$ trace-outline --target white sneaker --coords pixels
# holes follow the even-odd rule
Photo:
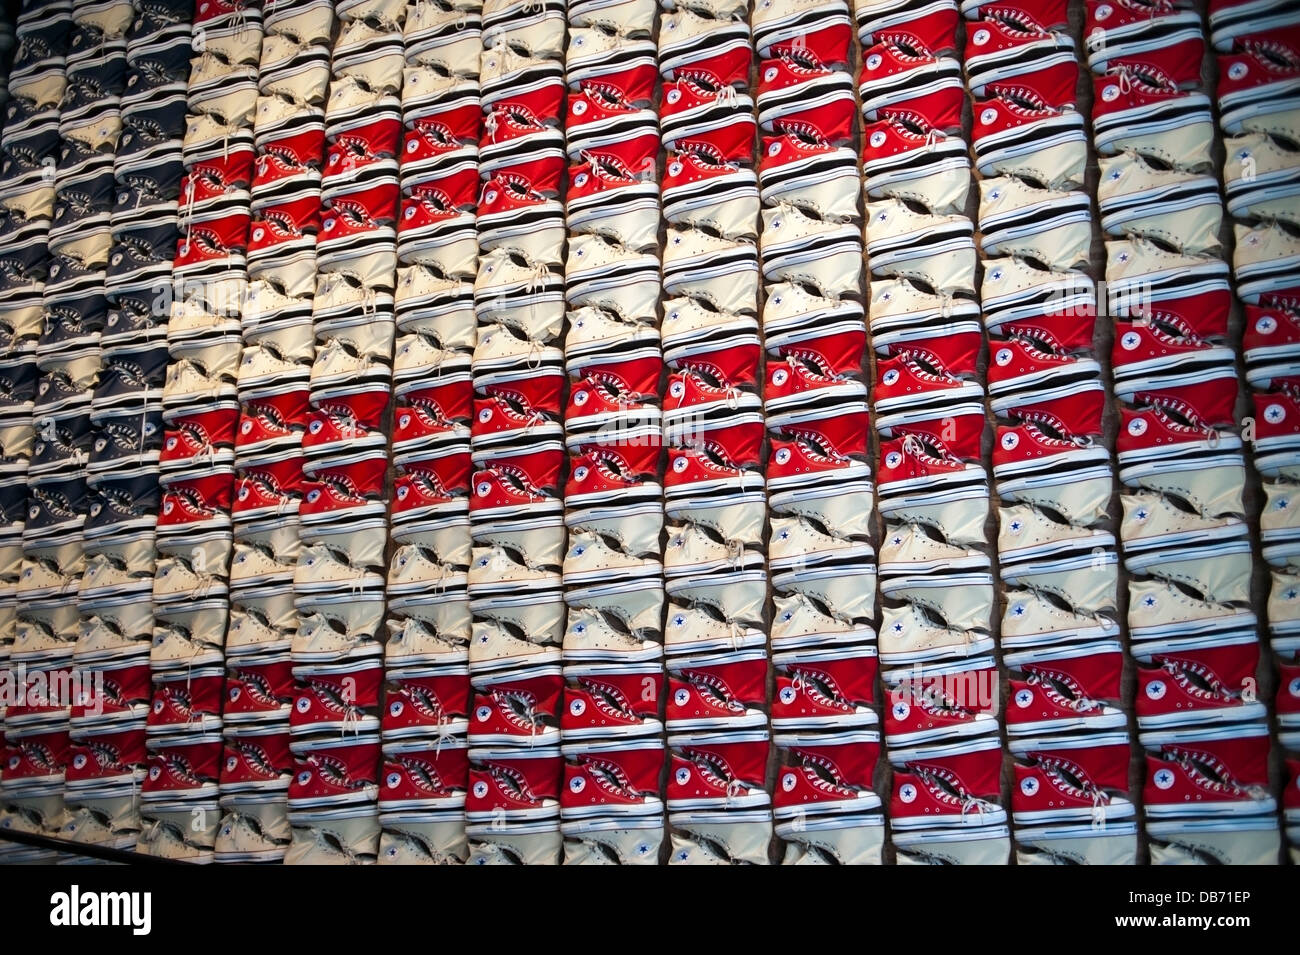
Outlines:
[[[1097,191],[1102,226],[1108,235],[1118,237],[1136,234],[1159,240],[1173,247],[1196,254],[1215,253],[1221,249],[1218,235],[1222,220],[1222,209],[1217,180],[1213,176],[1174,169],[1157,169],[1138,155],[1123,155],[1100,159],[1100,178]]]
[[[1295,286],[1295,276],[1300,266],[1300,238],[1285,230],[1277,222],[1266,222],[1252,227],[1238,223],[1234,225],[1235,244],[1233,258],[1233,271],[1238,284],[1238,292],[1243,301],[1257,304],[1261,295],[1282,292]]]
[[[886,664],[907,664],[954,658],[970,657],[992,652],[994,640],[985,633],[946,628],[933,621],[919,608],[907,603],[901,607],[884,607],[879,638],[880,660]]]
[[[763,225],[761,243],[764,278],[770,281],[808,282],[831,296],[860,294],[862,246],[857,228],[847,224],[842,225],[814,219],[795,206],[786,205],[762,211]]]
[[[878,572],[883,579],[897,575],[939,574],[961,571],[983,571],[989,568],[990,562],[987,554],[972,547],[939,539],[928,533],[922,524],[910,523],[890,525],[881,541],[878,562]]]
[[[1006,590],[1006,606],[1002,616],[1000,638],[1002,645],[1009,648],[1034,647],[1100,639],[1119,639],[1119,625],[1107,615],[1085,613],[1062,607],[1041,593],[1030,590]]]
[[[1087,194],[1077,190],[1061,190],[1035,186],[1013,175],[980,180],[980,252],[987,257],[1031,257],[1056,270],[1080,268],[1088,265],[1091,239],[1091,212]]]
[[[746,314],[756,314],[759,279],[758,250],[752,242],[722,238],[695,228],[670,228],[663,252],[663,292],[670,297],[686,296],[705,300],[718,310]]]

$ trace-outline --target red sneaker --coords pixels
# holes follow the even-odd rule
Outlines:
[[[806,813],[856,813],[877,809],[881,802],[872,789],[872,780],[880,751],[878,733],[859,731],[826,735],[805,734],[776,737],[775,743],[786,755],[779,766],[773,800],[773,816],[778,819],[802,818]]]
[[[620,501],[629,503],[645,501],[649,502],[661,500],[663,494],[654,480],[658,468],[659,447],[651,446],[634,457],[627,454],[627,446],[616,449],[599,446],[585,446],[572,459],[564,493],[566,505],[577,507]]]
[[[146,713],[152,690],[147,656],[143,661],[131,661],[105,664],[103,668],[96,670],[95,682],[102,676],[103,686],[99,692],[85,690],[79,697],[72,699],[69,711],[70,719],[77,722],[92,719],[96,722],[134,721]]]
[[[659,781],[664,763],[664,746],[658,739],[584,744],[565,749],[566,757],[564,785],[560,795],[561,813],[566,819],[627,814],[643,815],[662,812],[662,803],[659,797]]]
[[[793,652],[776,657],[776,692],[772,704],[771,722],[774,729],[796,730],[826,728],[830,729],[874,724],[876,720],[873,708],[878,662],[875,652],[853,648]]]
[[[373,517],[382,517],[386,511],[384,501],[376,496],[382,494],[382,478],[378,489],[363,490],[350,479],[349,468],[334,469],[319,469],[311,480],[304,481],[302,501],[299,506],[299,519],[305,525],[323,525],[338,521],[350,521]]]
[[[515,469],[488,468],[474,472],[472,477],[473,493],[470,499],[470,511],[482,514],[482,520],[507,517],[535,515],[557,510],[561,503],[542,490],[526,482],[526,476]]]
[[[1089,49],[1089,64],[1095,73],[1122,65],[1140,72],[1153,69],[1169,77],[1180,86],[1190,88],[1199,85],[1201,64],[1205,46],[1198,15],[1165,4],[1154,5],[1143,0],[1088,0],[1084,36]],[[1218,91],[1221,99],[1224,92],[1222,82]]]
[[[358,451],[371,448],[386,448],[389,440],[382,430],[382,418],[388,404],[389,392],[386,387],[374,390],[357,392],[335,397],[317,397],[315,409],[309,413],[302,441],[304,452],[314,457],[319,457],[329,453]]]
[[[776,435],[771,438],[771,450],[767,470],[767,485],[773,491],[803,487],[813,487],[870,476],[866,465],[830,447],[821,446],[810,436],[794,434],[787,439]]]
[[[1074,105],[1079,69],[1072,42],[1052,32],[1028,15],[1011,11],[998,10],[989,12],[986,18],[969,25],[965,66],[970,90],[974,96],[999,95],[1018,86],[1028,88],[1050,106],[1060,108]]]
[[[289,725],[295,735],[330,732],[341,733],[374,732],[379,726],[378,713],[380,688],[383,680],[383,661],[372,658],[336,666],[300,668],[295,675],[297,683]]]
[[[787,53],[772,60],[763,60],[758,67],[758,119],[767,130],[786,129],[799,125],[812,126],[826,142],[839,144],[853,142],[853,114],[857,111],[853,99],[853,81],[843,71],[830,69],[823,59],[808,51]]]
[[[747,97],[738,100],[735,89],[707,73],[679,72],[677,80],[665,82],[661,100],[660,123],[663,147],[676,150],[680,141],[707,143],[729,162],[751,162],[756,125],[750,112],[742,109],[750,102]]]
[[[159,459],[160,467],[168,470],[183,469],[203,458],[203,462],[227,464],[235,460],[232,448],[236,442],[236,423],[239,417],[239,405],[232,401],[219,401],[173,417],[169,428],[165,431]]]
[[[134,726],[110,725],[97,728],[93,733],[78,733],[78,739],[68,747],[64,775],[64,782],[70,793],[79,788],[91,788],[117,784],[135,785],[139,768],[147,762],[146,735]]]
[[[661,728],[658,703],[664,690],[664,671],[658,664],[652,667],[595,664],[565,667],[567,683],[560,724],[562,737],[566,740],[593,737],[657,734]]]
[[[1138,689],[1135,705],[1139,726],[1145,729],[1264,718],[1265,706],[1242,688],[1252,686],[1259,659],[1259,642],[1251,636],[1195,649],[1156,646],[1138,649]]]
[[[1240,443],[1233,435],[1221,435],[1193,409],[1188,406],[1158,404],[1148,408],[1136,409],[1120,406],[1121,422],[1117,437],[1117,451],[1121,464],[1143,460],[1207,455],[1219,450],[1230,451],[1240,448]]]
[[[1123,711],[1102,701],[1120,699],[1120,650],[1117,644],[1109,643],[1014,655],[1007,665],[1011,670],[1025,673],[1026,679],[1010,679],[1010,700],[1005,717],[1008,734],[1017,735],[1083,729],[1091,730],[1125,726],[1127,719]]]
[[[963,323],[942,327],[933,331],[922,331],[916,335],[883,342],[878,338],[874,343],[878,354],[892,357],[908,352],[928,364],[946,369],[950,375],[961,377],[974,377],[977,372],[977,359],[982,347],[983,337],[977,326]]]
[[[1022,338],[1030,342],[1041,351],[1058,354],[1069,354],[1092,349],[1095,327],[1095,315],[1070,312],[1027,319],[1020,319],[1000,324],[994,333],[1008,339]]]
[[[667,795],[670,811],[697,809],[738,809],[767,806],[770,800],[763,787],[769,748],[767,731],[742,731],[738,732],[668,737],[672,749]]]
[[[960,64],[955,58],[938,56],[916,43],[915,39],[900,34],[891,36],[863,51],[863,65],[858,82],[864,118],[869,121],[881,119],[893,112],[913,112],[922,115],[932,128],[956,132],[961,129],[961,112],[965,96]]]
[[[928,413],[897,415],[876,418],[876,428],[881,436],[889,438],[912,435],[921,439],[923,443],[941,443],[958,459],[969,461],[979,460],[982,454],[982,440],[986,421],[982,404],[966,404]]]
[[[215,797],[220,773],[222,750],[222,738],[217,732],[208,734],[159,739],[150,743],[146,776],[141,785],[141,794],[143,799]]]
[[[392,449],[395,454],[410,452],[427,451],[468,442],[469,430],[464,423],[471,415],[465,414],[452,417],[436,399],[409,397],[408,403],[398,405],[395,410]],[[467,396],[473,395],[472,386],[467,380],[465,391]]]
[[[923,686],[917,685],[909,678],[900,685],[889,690],[889,704],[885,710],[885,736],[891,746],[904,746],[980,735],[998,732],[997,716],[974,705],[965,705],[965,694],[947,693],[941,680],[932,681]]]
[[[310,749],[295,750],[295,772],[288,791],[289,810],[375,802],[378,791],[377,777],[380,760],[380,744],[377,736],[349,734],[336,739],[313,741]]]
[[[1135,808],[1127,796],[1130,747],[1125,734],[1104,734],[1075,740],[1053,740],[1021,749],[1016,746],[1015,784],[1012,790],[1012,810],[1016,822],[1026,824],[1091,821],[1100,824],[1113,820],[1133,817]]]
[[[328,200],[333,195],[381,183],[391,183],[397,179],[398,163],[393,151],[383,148],[388,144],[373,141],[360,130],[341,134],[329,145],[323,170],[322,196]]]
[[[987,373],[989,394],[997,395],[1044,386],[1060,387],[1072,383],[1099,379],[1100,367],[1095,360],[1042,350],[1031,338],[1013,338],[1004,342],[990,341],[991,358]]]
[[[1005,812],[998,804],[1002,758],[1000,741],[995,738],[976,739],[919,750],[890,750],[890,760],[903,763],[905,768],[894,773],[890,813],[891,827],[901,830],[932,827],[938,825],[961,826],[980,826],[1005,823]]]
[[[948,374],[942,367],[928,368],[921,364],[918,356],[910,352],[903,352],[898,356],[877,361],[877,381],[873,389],[873,399],[877,415],[900,411],[925,412],[947,408],[964,401],[983,401],[983,389],[978,383],[966,381]]]
[[[222,721],[228,724],[275,722],[288,719],[294,696],[294,683],[291,663],[287,655],[264,660],[254,657],[233,657],[229,659]]]
[[[390,675],[380,733],[385,740],[413,737],[442,739],[452,734],[463,734],[467,731],[470,696],[470,686],[467,669],[454,667],[429,670],[400,671]]]
[[[221,728],[221,717],[225,676],[219,668],[211,671],[201,668],[190,671],[182,671],[179,677],[162,673],[155,675],[151,707],[145,728],[150,733],[172,733],[184,731],[203,732]]]
[[[416,742],[400,747],[386,747],[381,771],[382,781],[378,804],[381,811],[401,811],[439,809],[457,810],[464,805],[468,788],[469,766],[468,748],[462,740],[440,740],[436,743]]]
[[[467,821],[552,819],[559,813],[559,790],[562,771],[562,758],[557,748],[519,748],[513,749],[485,750],[475,751],[468,774],[468,794],[465,805]]]
[[[286,789],[292,776],[294,764],[290,749],[290,733],[278,727],[268,725],[248,728],[238,735],[226,734],[223,752],[220,785],[221,793],[250,792]]]
[[[1215,346],[1195,336],[1190,328],[1178,329],[1178,319],[1173,314],[1157,314],[1151,319],[1132,322],[1116,320],[1115,337],[1112,349],[1112,364],[1116,380],[1129,380],[1151,375],[1161,378],[1174,374],[1191,375],[1232,365],[1235,357],[1231,349]],[[1176,328],[1179,334],[1170,334],[1165,328]]]
[[[566,127],[566,136],[570,158],[576,158],[584,151],[597,151],[613,156],[630,168],[641,168],[648,157],[657,156],[660,144],[658,129],[652,111],[639,109],[627,101],[621,90],[603,82],[587,81],[579,92],[569,97]]]
[[[1261,725],[1215,727],[1151,735],[1153,739],[1143,741],[1157,752],[1146,756],[1147,772],[1143,795],[1145,813],[1149,818],[1272,813],[1276,804],[1269,794],[1268,758],[1270,746],[1266,728]]]
[[[236,449],[238,456],[243,457],[300,446],[309,411],[309,388],[305,385],[295,388],[288,388],[274,393],[264,392],[245,397],[239,422]]]
[[[306,485],[303,476],[304,455],[300,451],[292,449],[285,452],[242,461],[240,475],[236,482],[233,516],[240,521],[249,521],[297,512],[299,505],[299,499]]]
[[[560,667],[539,668],[517,676],[507,676],[488,684],[474,687],[468,732],[473,745],[552,745],[559,742],[558,715],[564,685]]]
[[[670,659],[668,666],[668,695],[666,723],[669,732],[713,729],[718,730],[767,725],[767,715],[762,707],[766,701],[767,655],[765,650],[742,651],[698,656],[679,661]]]
[[[164,533],[183,527],[188,531],[227,528],[230,523],[230,512],[233,501],[233,470],[218,469],[215,473],[181,480],[167,486],[162,493],[158,527]]]

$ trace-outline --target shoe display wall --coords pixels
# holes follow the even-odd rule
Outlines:
[[[868,0],[211,0],[30,0],[0,45],[12,44],[0,143],[0,659],[31,692],[1,704],[0,829],[191,863],[585,865],[1274,863],[1300,852],[1300,536],[1293,506],[1300,483],[1300,200],[1300,20],[1290,4],[1155,5],[1133,0],[884,3]],[[58,857],[0,839],[0,862]]]

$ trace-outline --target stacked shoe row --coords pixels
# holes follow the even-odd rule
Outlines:
[[[1018,860],[1029,863],[1131,864],[1137,856],[1137,829],[1128,784],[1130,745],[1125,711],[1119,706],[1124,657],[1116,621],[1118,566],[1114,536],[1104,528],[1114,487],[1109,452],[1102,441],[1106,389],[1092,352],[1097,314],[1093,280],[1087,273],[1092,235],[1091,203],[1082,188],[1089,154],[1082,119],[1074,110],[1080,70],[1064,4],[1026,3],[969,11],[965,67],[978,128],[1020,139],[1016,149],[988,155],[978,162],[984,315],[990,338],[988,381],[992,411],[999,420],[992,460],[1000,503],[998,553],[1005,605],[999,642],[1009,677],[1009,699],[1005,720],[1015,767],[1011,796]]]
[[[562,694],[561,646],[566,630],[561,566],[564,552],[563,487],[565,456],[561,418],[563,409],[565,298],[565,229],[560,193],[564,167],[565,78],[564,58],[566,23],[563,4],[496,2],[482,6],[479,83],[465,93],[481,106],[483,135],[478,156],[477,267],[471,296],[477,332],[462,326],[470,346],[474,417],[470,432],[470,562],[468,577],[472,632],[468,658],[471,686],[468,787],[464,808],[471,864],[556,864],[561,852],[559,793],[562,768],[557,722]]]
[[[78,354],[45,332],[43,298],[58,302],[57,245],[51,250],[52,217],[60,186],[68,188],[68,176],[59,177],[61,103],[67,86],[65,75],[68,41],[73,29],[70,4],[49,11],[27,10],[17,20],[17,43],[0,146],[6,179],[0,199],[6,243],[3,314],[6,343],[3,448],[5,467],[3,511],[3,656],[13,684],[23,695],[5,700],[3,761],[0,772],[0,828],[48,836],[57,835],[65,820],[63,794],[70,742],[70,700],[49,691],[51,678],[71,674],[77,630],[76,575],[83,569],[81,528],[86,519],[85,458],[67,458],[52,441],[47,453],[41,437],[41,464],[29,478],[38,451],[34,413],[51,421],[45,435],[55,438],[54,408],[46,408],[37,381],[51,381],[38,366],[42,352],[52,372],[63,354]],[[50,401],[72,399],[83,447],[88,431],[89,391],[69,396],[60,391]],[[92,337],[79,371],[92,386],[99,369],[98,347]],[[77,483],[80,491],[60,501],[76,511],[50,510],[55,494]],[[84,284],[103,295],[103,262],[101,258]],[[31,858],[30,850],[6,848],[5,860]],[[143,750],[143,720],[135,720],[135,739]],[[52,464],[54,469],[40,486],[28,485]],[[60,585],[65,571],[73,592]],[[75,301],[81,293],[74,286],[68,297]],[[42,618],[58,627],[46,632]],[[50,537],[52,546],[36,547]]]
[[[1010,849],[1000,781],[1002,759],[991,627],[993,584],[984,530],[989,508],[988,479],[980,460],[984,428],[983,389],[974,376],[981,347],[972,222],[965,215],[971,173],[961,132],[963,88],[956,44],[957,11],[954,3],[881,28],[859,9],[859,29],[866,34],[859,88],[862,101],[867,251],[872,283],[868,316],[875,361],[874,422],[879,441],[878,504],[884,525],[880,554],[881,616],[879,650],[887,699],[884,729],[893,776],[890,813],[893,844],[900,864],[942,860],[1004,864]]]
[[[1089,63],[1095,75],[1094,130],[1102,170],[1097,196],[1106,243],[1106,282],[1116,331],[1111,363],[1120,413],[1117,451],[1123,510],[1121,533],[1128,584],[1128,623],[1131,652],[1137,662],[1136,718],[1146,759],[1144,809],[1152,862],[1185,862],[1207,852],[1225,862],[1275,861],[1278,847],[1274,800],[1267,794],[1269,745],[1264,705],[1254,697],[1260,650],[1250,600],[1252,551],[1244,520],[1245,469],[1236,416],[1239,386],[1233,348],[1226,344],[1231,297],[1220,238],[1222,204],[1210,161],[1214,132],[1200,78],[1205,46],[1200,18],[1195,12],[1170,8],[1155,16],[1133,4],[1088,4]],[[1136,111],[1138,122],[1120,125],[1120,117]],[[1174,115],[1179,124],[1153,122]]]
[[[392,390],[396,326],[397,225],[400,201],[399,156],[403,134],[401,93],[404,85],[404,3],[340,3],[336,30],[329,4],[304,3],[280,25],[280,4],[267,28],[292,36],[283,50],[285,76],[274,108],[297,116],[279,130],[311,138],[298,157],[322,170],[293,194],[260,214],[268,226],[282,226],[285,253],[301,245],[303,283],[289,283],[299,268],[293,260],[269,284],[301,299],[304,317],[279,350],[259,342],[275,362],[277,388],[290,379],[305,393],[305,427],[289,475],[302,481],[297,516],[299,550],[292,590],[298,625],[289,648],[296,693],[289,725],[294,768],[287,799],[292,838],[285,864],[370,863],[378,857],[381,837],[378,806],[381,728],[389,462],[386,418]],[[319,189],[317,212],[300,195]],[[290,207],[303,200],[303,218],[296,218]],[[316,216],[320,218],[312,256],[309,251]],[[322,56],[335,32],[327,68]],[[283,322],[283,304],[273,313]],[[311,63],[308,71],[289,65]]]
[[[662,78],[661,140],[665,150],[661,208],[666,231],[663,259],[661,337],[667,376],[663,411],[665,527],[663,570],[667,601],[664,637],[668,683],[665,717],[670,752],[666,796],[672,834],[670,864],[766,864],[772,831],[771,799],[765,788],[770,741],[765,708],[768,665],[765,634],[768,577],[763,549],[766,500],[762,464],[766,434],[760,395],[761,340],[759,334],[759,198],[754,165],[756,127],[749,78],[763,14],[742,1],[691,9],[666,7],[659,20],[659,67]]]
[[[853,30],[846,3],[832,1],[813,5],[794,25],[790,6],[756,4],[753,26],[760,53],[758,103],[762,136],[759,169],[764,290],[763,336],[766,355],[763,401],[771,448],[768,456],[769,562],[775,599],[771,635],[777,687],[770,715],[779,762],[772,806],[785,864],[879,864],[884,840],[882,804],[874,789],[880,742],[874,705],[878,665],[875,642],[876,568],[871,540],[874,496],[869,474],[870,430],[864,372],[867,360],[858,159],[851,147],[857,109],[850,70]]]
[[[567,611],[562,653],[564,695],[558,724],[564,769],[559,797],[565,864],[658,864],[664,836],[662,712],[665,695],[663,624],[665,601],[660,387],[663,368],[658,317],[661,284],[659,188],[660,119],[650,106],[672,87],[660,88],[653,31],[658,16],[654,0],[634,0],[628,4],[570,4],[564,69],[569,90],[563,142],[568,166],[564,220],[569,233],[564,296],[569,317],[564,349],[564,443],[568,458],[564,521],[569,535],[561,566]],[[674,690],[668,690],[669,728],[673,728]],[[689,692],[684,678],[673,687]]]
[[[388,570],[389,635],[385,650],[385,704],[381,724],[383,748],[380,797],[380,864],[456,863],[466,861],[465,808],[469,774],[467,730],[471,691],[467,664],[471,631],[467,577],[471,562],[469,503],[473,391],[469,365],[477,338],[473,291],[479,253],[474,211],[479,189],[478,151],[482,120],[477,87],[481,56],[480,5],[476,1],[445,8],[420,2],[408,8],[404,28],[403,141],[398,169],[403,196],[398,226],[397,340],[394,368],[396,402],[392,446],[397,472],[391,508],[392,553]]]
[[[252,161],[252,127],[261,32],[256,22],[248,26],[232,8],[216,4],[195,15],[191,31],[176,27],[175,48],[191,56],[188,86],[180,83],[170,103],[184,137],[166,144],[179,203],[170,219],[172,258],[167,300],[171,303],[166,328],[166,377],[161,393],[160,501],[152,591],[155,625],[150,657],[156,732],[150,736],[150,767],[141,795],[145,829],[136,851],[172,859],[211,863],[221,815],[218,799],[223,757],[224,646],[229,615],[227,598],[235,475],[236,380],[240,363],[239,307],[246,283],[245,256],[249,217],[247,184]],[[155,134],[154,128],[142,123],[130,133],[145,141]]]
[[[1252,451],[1265,494],[1259,521],[1264,555],[1270,574],[1267,623],[1278,679],[1275,707],[1279,740],[1287,758],[1281,811],[1292,862],[1300,855],[1300,641],[1296,637],[1300,613],[1300,531],[1292,506],[1300,487],[1296,453],[1300,448],[1300,290],[1294,277],[1300,222],[1300,99],[1293,90],[1300,73],[1300,38],[1294,18],[1243,20],[1231,5],[1210,15],[1210,39],[1218,55],[1220,119],[1226,157],[1223,172],[1227,208],[1235,238],[1234,273],[1244,312],[1242,350],[1253,407]]]
[[[299,523],[304,481],[304,444],[308,413],[308,368],[313,355],[311,309],[315,280],[314,240],[319,231],[323,134],[320,107],[327,93],[331,15],[299,5],[277,5],[273,12],[247,11],[241,56],[226,56],[234,68],[226,83],[244,88],[239,116],[253,115],[251,136],[246,123],[190,173],[182,207],[187,219],[209,213],[221,222],[241,222],[247,281],[233,283],[241,295],[236,309],[219,313],[222,330],[240,344],[234,395],[223,388],[217,400],[194,402],[184,420],[194,455],[205,462],[215,456],[232,464],[235,476],[228,582],[199,579],[202,596],[217,597],[212,588],[228,583],[229,621],[225,644],[224,746],[220,784],[221,821],[215,844],[217,862],[278,862],[292,842],[286,795],[295,766],[290,749],[297,699],[291,653],[300,622],[295,603],[295,569],[303,554]]]

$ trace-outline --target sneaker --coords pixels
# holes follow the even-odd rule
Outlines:
[[[971,827],[995,825],[1005,821],[1005,812],[995,801],[999,792],[1000,744],[997,740],[980,738],[941,746],[916,749],[890,749],[890,761],[903,768],[895,774],[889,815],[894,829],[906,830],[933,826],[940,821],[950,826]]]
[[[1083,184],[1084,142],[1083,118],[1071,110],[1057,109],[1025,90],[1015,101],[1001,96],[976,102],[976,125],[972,137],[978,171],[986,177],[1002,174],[1023,175],[1052,187],[1067,183]]]
[[[921,114],[933,128],[955,132],[961,127],[960,105],[965,91],[961,79],[961,69],[957,60],[947,56],[937,56],[929,50],[915,46],[916,38],[893,36],[863,51],[863,67],[858,84],[864,120],[877,121],[888,111]]]
[[[1218,235],[1222,214],[1216,180],[1206,175],[1176,170],[1157,169],[1137,155],[1101,159],[1101,177],[1098,194],[1103,229],[1111,236],[1142,235],[1191,253],[1214,253],[1219,247]],[[1178,213],[1177,225],[1168,217]]]
[[[678,72],[693,69],[709,69],[727,84],[745,85],[751,46],[749,26],[740,19],[734,20],[700,15],[689,9],[682,8],[664,15],[661,19],[658,46],[660,70],[666,80],[676,79]]]
[[[1142,734],[1141,739],[1146,750],[1147,774],[1142,798],[1146,815],[1153,820],[1183,817],[1193,814],[1215,816],[1274,812],[1275,800],[1268,794],[1267,771],[1267,737],[1258,723],[1241,726],[1211,727]]]
[[[660,128],[664,149],[680,151],[680,143],[705,143],[728,162],[748,162],[751,158],[755,125],[751,117],[753,101],[707,72],[687,71],[676,80],[667,82],[662,97],[663,105]]]
[[[816,815],[864,812],[879,808],[880,800],[872,789],[872,779],[879,754],[879,734],[871,731],[827,733],[805,733],[776,735],[773,741],[783,755],[778,772],[778,789],[774,795],[773,816],[777,819],[803,818],[807,814]]]
[[[764,777],[770,740],[766,731],[753,730],[728,734],[704,733],[670,736],[667,741],[671,750],[667,802],[671,812],[700,809],[742,809],[768,806],[770,798],[759,782]]]
[[[1258,662],[1259,648],[1257,639],[1250,633],[1214,639],[1214,645],[1205,645],[1204,640],[1170,640],[1143,645],[1139,651],[1137,713],[1140,729],[1150,729],[1261,718],[1265,711],[1263,703],[1252,699],[1249,690],[1242,690],[1253,682],[1253,668]]]
[[[711,157],[701,148],[688,153],[674,154],[668,162],[662,188],[664,216],[671,222],[714,228],[725,236],[734,238],[756,235],[758,215],[758,197],[755,177],[753,173]]]
[[[878,669],[874,648],[867,646],[839,646],[820,649],[804,649],[777,653],[773,658],[777,671],[776,695],[772,704],[772,727],[786,730],[839,729],[867,726],[877,723],[876,714],[871,707],[875,699],[875,679]]]

